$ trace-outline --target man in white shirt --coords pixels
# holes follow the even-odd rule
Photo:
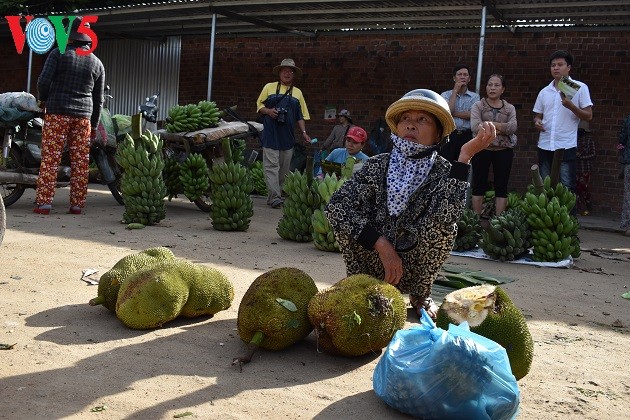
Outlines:
[[[572,98],[567,97],[559,88],[558,83],[564,76],[568,77],[573,61],[572,55],[565,51],[560,50],[553,53],[549,61],[553,81],[539,92],[538,96],[533,109],[535,128],[540,131],[538,143],[538,153],[540,174],[544,178],[549,175],[555,152],[562,149],[562,159],[560,167],[560,182],[572,191],[576,191],[576,154],[578,125],[581,120],[590,121],[592,117],[592,103],[589,90],[587,85],[579,81],[571,79],[579,88]]]

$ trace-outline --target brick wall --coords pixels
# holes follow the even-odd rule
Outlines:
[[[356,124],[363,126],[369,132],[391,103],[409,90],[421,87],[441,91],[452,88],[452,67],[458,63],[466,63],[476,73],[479,38],[478,33],[446,34],[384,34],[321,36],[314,38],[285,36],[253,38],[218,38],[215,47],[212,97],[221,107],[237,105],[239,113],[250,119],[255,119],[255,102],[263,85],[274,80],[272,70],[283,58],[292,57],[304,71],[304,77],[296,84],[304,93],[312,117],[307,126],[310,135],[324,141],[333,124],[323,119],[325,105],[349,109]],[[551,79],[548,63],[549,54],[558,49],[569,49],[576,59],[570,75],[589,85],[594,105],[594,118],[591,125],[598,155],[595,164],[591,185],[595,213],[603,215],[620,214],[623,189],[622,181],[617,178],[620,168],[616,161],[617,132],[623,116],[630,113],[630,39],[627,32],[531,32],[514,35],[506,31],[486,32],[481,89],[483,97],[485,80],[490,73],[499,72],[506,76],[507,89],[504,97],[517,108],[519,128],[510,188],[523,193],[529,181],[529,168],[536,160],[536,132],[533,128],[531,109],[538,93]],[[179,104],[205,99],[207,91],[209,48],[209,37],[187,37],[182,40]],[[0,61],[0,91],[23,90],[26,83],[27,55],[18,56],[10,43],[1,43],[0,56],[8,58]],[[33,75],[39,75],[42,56],[34,55]],[[474,89],[474,78],[469,86]]]
[[[13,43],[10,38],[0,40],[0,75],[0,93],[11,91],[27,91],[28,59],[29,59],[28,48],[26,47],[21,55],[17,54]],[[32,63],[31,87],[30,92],[36,95],[36,90],[37,78],[41,71],[44,59],[44,56],[33,54]]]
[[[271,70],[284,58],[291,56],[304,71],[304,77],[295,84],[304,92],[311,116],[307,126],[310,136],[324,140],[333,125],[323,119],[325,106],[329,104],[350,110],[356,124],[363,126],[369,132],[391,103],[409,90],[422,87],[442,92],[452,87],[452,67],[458,63],[467,63],[475,74],[477,66],[479,35],[475,33],[460,34],[393,34],[320,36],[315,39],[300,37],[218,39],[215,46],[212,98],[221,106],[238,105],[239,113],[250,119],[255,118],[255,102],[263,84],[274,80]],[[507,89],[504,98],[516,106],[519,128],[510,188],[523,193],[531,179],[529,169],[536,161],[537,132],[533,128],[531,110],[539,90],[551,81],[548,57],[556,49],[568,49],[575,56],[571,75],[589,85],[594,105],[591,126],[598,153],[591,184],[595,212],[602,215],[620,214],[624,183],[617,178],[621,168],[616,161],[617,132],[623,116],[630,113],[630,42],[626,32],[535,32],[514,35],[505,31],[486,33],[482,74],[481,92],[484,97],[486,77],[495,71],[506,76]],[[204,99],[207,91],[208,39],[184,38],[182,46],[182,62],[180,84],[180,103]],[[474,79],[469,88],[476,87]]]

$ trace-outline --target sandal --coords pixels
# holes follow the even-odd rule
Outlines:
[[[428,297],[421,302],[419,297],[410,296],[410,303],[416,312],[419,317],[421,317],[421,309],[424,309],[433,321],[436,321],[437,317],[438,307],[435,303],[431,297]]]

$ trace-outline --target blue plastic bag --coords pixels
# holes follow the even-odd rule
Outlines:
[[[392,407],[402,412],[425,419],[511,419],[516,417],[520,400],[517,382],[512,374],[506,350],[495,342],[470,331],[466,321],[458,326],[450,324],[448,331],[437,328],[423,309],[420,325],[397,332],[376,366],[373,376],[373,386],[376,394]]]
[[[321,173],[322,175],[322,168],[321,163],[323,159],[322,154],[323,152],[320,150],[316,150],[313,155],[313,177],[318,177]]]

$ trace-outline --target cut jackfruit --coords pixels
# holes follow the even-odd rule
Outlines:
[[[464,288],[452,292],[447,295],[438,311],[436,325],[443,329],[447,329],[449,323],[458,325],[467,320],[471,331],[497,342],[506,349],[512,371],[517,380],[522,378],[529,372],[533,358],[533,340],[522,312],[514,305],[506,293],[499,287],[492,285],[483,285]]]

